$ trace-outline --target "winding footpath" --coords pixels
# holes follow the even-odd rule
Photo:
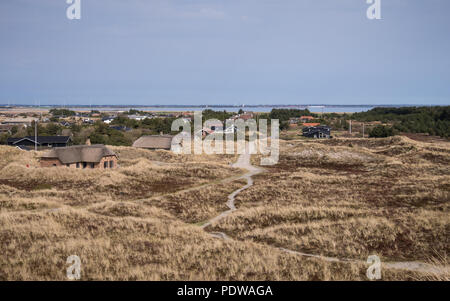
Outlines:
[[[246,150],[245,154],[241,154],[236,162],[231,167],[246,169],[248,172],[236,179],[246,179],[248,184],[232,192],[229,196],[226,205],[230,208],[219,215],[213,218],[201,226],[203,229],[224,218],[238,209],[235,206],[235,198],[239,193],[253,185],[253,179],[251,177],[264,171],[264,169],[251,165],[249,152]],[[406,262],[382,262],[382,266],[385,268],[419,272],[437,276],[450,274],[450,266],[439,266],[417,261],[408,261]],[[363,264],[367,264],[365,261],[352,259],[330,257],[314,254],[305,253],[284,248],[280,248],[276,247],[277,249],[290,254],[321,259],[330,262],[342,262]],[[209,232],[210,235],[216,238],[227,240],[232,240],[229,236],[222,232]]]
[[[252,176],[253,176],[264,171],[263,169],[255,166],[251,165],[250,160],[250,153],[246,150],[245,154],[241,154],[236,162],[231,167],[245,169],[249,172],[236,179],[246,179],[248,184],[232,192],[228,197],[226,205],[228,206],[229,210],[223,212],[219,215],[210,220],[201,226],[203,229],[220,220],[227,216],[236,210],[235,203],[235,198],[239,193],[253,185],[253,181]],[[226,239],[229,238],[223,233],[215,232],[210,234],[214,236]]]

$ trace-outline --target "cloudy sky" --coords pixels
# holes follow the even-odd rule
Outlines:
[[[264,104],[450,104],[450,0],[381,0],[382,20],[370,20],[365,16],[369,5],[363,0],[81,0],[81,20],[68,20],[66,16],[67,0],[0,0],[0,103],[32,104],[38,102],[47,104]]]

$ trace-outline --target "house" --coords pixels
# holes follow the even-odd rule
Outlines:
[[[111,125],[113,126],[109,126],[109,128],[120,131],[129,131],[132,129],[125,126],[115,125]]]
[[[12,134],[13,127],[16,125],[7,124],[3,125],[4,124],[0,124],[0,134],[5,133]]]
[[[111,150],[103,145],[78,145],[59,148],[55,148],[43,155],[40,159],[40,163],[41,167],[53,167],[64,166],[70,168],[79,168],[84,169],[88,168],[92,169],[97,168],[102,169],[113,168],[117,168],[118,156]]]
[[[17,149],[25,151],[29,151],[32,150],[28,147],[19,145],[20,146],[16,146]]]
[[[253,112],[243,112],[245,113],[235,115],[232,117],[230,118],[234,120],[241,119],[245,121],[246,121],[253,118],[254,117]]]
[[[148,116],[132,115],[128,115],[128,118],[133,120],[140,121],[145,120],[143,119],[149,118]]]
[[[331,138],[331,128],[327,126],[314,126],[312,127],[307,127],[303,128],[303,135],[304,137],[315,138]]]
[[[289,124],[292,124],[290,125],[295,124],[295,125],[298,124],[300,121],[300,119],[295,117],[291,118],[289,118]]]
[[[32,148],[36,145],[41,148],[46,147],[66,147],[71,140],[70,136],[37,136],[37,144],[35,141],[35,136],[29,136],[21,138],[7,138],[7,144],[13,146],[23,146]]]
[[[32,125],[32,123],[38,121],[38,118],[25,117],[23,118],[17,117],[19,118],[13,118],[7,119],[2,122],[3,124],[12,125],[22,125],[26,127]]]
[[[189,120],[193,120],[192,119],[194,115],[194,113],[192,112],[181,112],[183,113],[179,116],[177,117],[181,117]]]
[[[138,139],[134,142],[132,146],[137,148],[141,148],[155,150],[159,149],[170,150],[173,137],[174,136],[168,135],[149,135],[147,136],[143,136]]]
[[[112,117],[106,117],[102,119],[103,122],[107,124],[109,124],[115,119]]]
[[[301,122],[305,123],[310,122],[310,121],[316,119],[312,116],[302,116],[299,118]]]
[[[302,125],[306,127],[315,127],[320,125],[320,123],[303,123]]]

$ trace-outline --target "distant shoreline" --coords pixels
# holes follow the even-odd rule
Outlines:
[[[0,112],[4,113],[21,112],[47,112],[51,109],[56,108],[63,108],[83,112],[87,112],[93,110],[97,110],[103,112],[111,112],[126,111],[133,109],[149,112],[183,112],[209,109],[218,110],[225,110],[231,112],[238,112],[240,109],[262,113],[270,112],[273,109],[308,109],[314,113],[333,113],[348,114],[367,111],[376,107],[390,107],[395,108],[402,107],[441,106],[439,105],[318,105],[302,104],[300,105],[248,105],[244,106],[232,105],[67,105],[63,106],[59,105],[47,105],[43,106],[29,105],[0,105]]]

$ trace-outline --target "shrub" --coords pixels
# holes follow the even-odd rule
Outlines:
[[[372,138],[380,138],[392,136],[394,135],[394,131],[393,131],[392,127],[382,126],[384,125],[379,125],[375,127],[369,132],[369,137]]]

